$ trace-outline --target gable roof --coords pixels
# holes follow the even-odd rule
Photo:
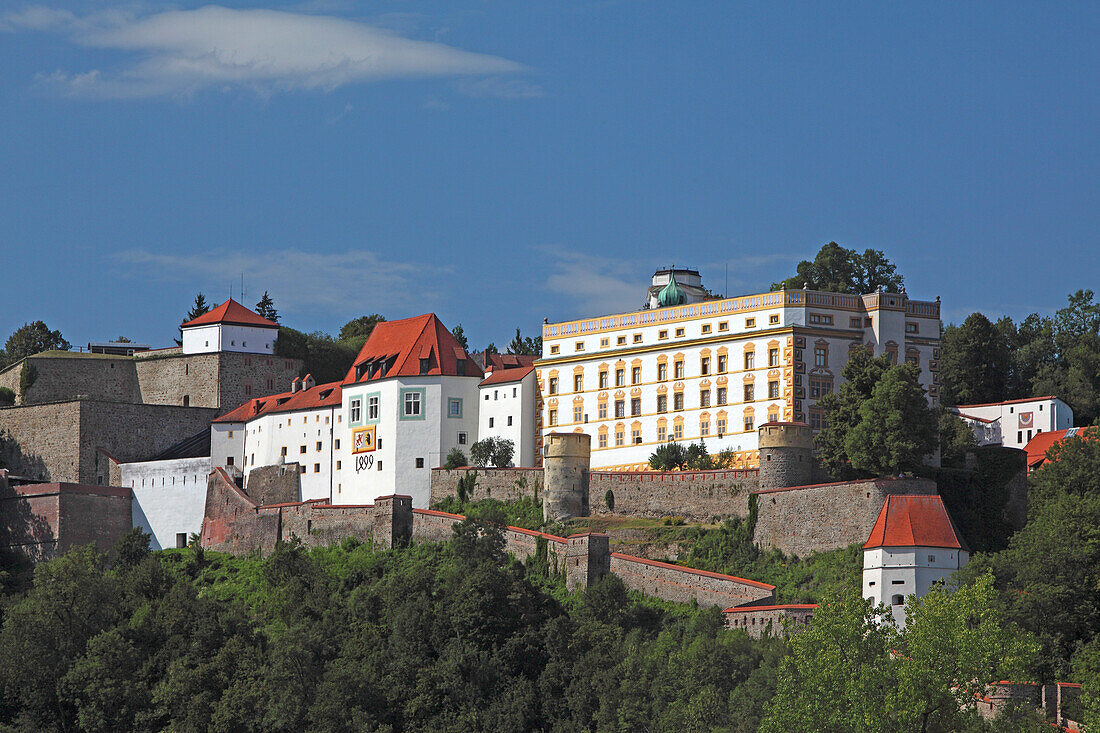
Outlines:
[[[533,355],[515,354],[501,354],[487,351],[473,355],[479,359],[485,371],[494,371],[500,369],[509,369],[529,366],[533,365],[537,357]]]
[[[1027,464],[1030,470],[1040,467],[1046,460],[1047,451],[1055,444],[1064,440],[1075,437],[1084,437],[1093,432],[1081,427],[1038,433],[1025,445],[1024,449],[1027,454]]]
[[[953,524],[940,495],[888,495],[868,539],[862,548],[867,549],[882,547],[935,547],[966,550],[967,546]]]
[[[331,382],[293,393],[285,392],[252,399],[232,410],[214,419],[213,423],[243,423],[264,415],[320,408],[339,407],[342,402],[342,390],[340,382]]]
[[[456,376],[483,377],[482,371],[453,335],[432,312],[415,317],[378,323],[371,332],[343,381],[344,385],[378,380],[396,376]],[[427,370],[421,371],[421,359],[427,359]]]
[[[231,298],[215,308],[196,318],[181,324],[180,328],[185,328],[223,323],[227,324],[242,325],[264,328],[279,329],[279,324],[264,318]]]
[[[493,370],[484,380],[480,382],[479,386],[483,386],[520,381],[534,370],[533,364],[514,368],[497,369]]]

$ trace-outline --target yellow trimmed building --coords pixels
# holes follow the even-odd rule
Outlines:
[[[799,420],[818,430],[823,420],[816,400],[837,388],[850,351],[860,349],[917,364],[931,403],[938,402],[940,303],[908,299],[907,295],[881,292],[861,296],[805,290],[790,290],[697,302],[678,285],[675,272],[657,295],[655,307],[639,311],[543,325],[543,354],[535,367],[542,402],[535,426],[540,438],[551,432],[585,432],[592,436],[592,470],[644,470],[655,447],[667,441],[704,441],[711,454],[732,449],[735,467],[758,467],[757,427],[766,422]]]

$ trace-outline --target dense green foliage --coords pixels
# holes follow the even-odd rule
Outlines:
[[[715,464],[703,442],[692,442],[686,446],[677,442],[667,442],[658,446],[649,458],[649,465],[652,469],[662,471],[685,470],[711,470]]]
[[[281,357],[302,359],[301,377],[310,373],[318,384],[342,380],[345,376],[375,325],[386,320],[382,315],[373,314],[352,319],[342,327],[337,338],[318,330],[309,334],[281,325],[275,345],[275,353]]]
[[[542,350],[542,337],[522,337],[520,328],[516,327],[515,335],[509,344],[507,353],[518,355],[524,355],[541,356]]]
[[[1050,318],[1033,313],[1018,324],[1005,316],[993,324],[981,313],[972,314],[960,325],[949,325],[944,329],[940,364],[943,402],[950,405],[977,403],[1055,394],[1073,407],[1076,424],[1090,424],[1100,416],[1100,303],[1095,303],[1093,290],[1079,290],[1069,296],[1067,305]]]
[[[44,322],[40,320],[31,323],[25,324],[14,332],[7,340],[3,350],[0,350],[0,370],[31,355],[51,350],[67,350],[71,348],[71,344],[64,339],[60,331],[56,330],[50,330]]]
[[[511,466],[514,450],[514,441],[507,439],[490,436],[475,442],[470,448],[470,459],[473,465],[479,467],[492,466],[500,468]]]
[[[369,314],[352,320],[342,326],[337,339],[353,345],[357,351],[367,339],[377,324],[386,321],[385,317],[379,314]]]
[[[1027,659],[1034,654],[1034,644],[1002,620],[995,606],[992,579],[987,575],[953,592],[936,587],[920,600],[912,596],[906,606],[907,624],[902,632],[892,624],[886,607],[873,608],[855,585],[823,603],[810,624],[790,641],[791,653],[782,666],[777,690],[760,731],[782,733],[796,730],[881,732],[912,731],[952,733],[989,730],[976,714],[976,695],[982,693],[987,680],[1019,679]],[[1044,730],[1050,727],[1035,720],[1029,727],[1019,726],[1015,730]]]
[[[805,287],[814,290],[855,294],[866,294],[874,292],[880,288],[888,292],[899,293],[903,286],[903,278],[896,270],[896,266],[889,261],[881,251],[869,249],[862,253],[842,247],[833,241],[823,246],[812,261],[802,260],[797,266],[795,275],[772,285],[772,289],[801,289]]]
[[[8,387],[0,387],[0,407],[14,405],[16,398],[16,393]]]
[[[858,350],[852,354],[842,370],[844,381],[837,392],[825,395],[817,403],[824,413],[825,426],[814,439],[822,463],[833,476],[840,480],[864,476],[888,475],[919,468],[925,455],[935,452],[939,437],[938,416],[929,406],[919,381],[919,370],[912,364],[892,365],[886,356],[876,358]]]
[[[966,422],[953,413],[941,409],[939,417],[939,441],[941,452],[941,466],[953,468],[964,468],[966,454],[975,450],[978,446],[973,431]]]
[[[447,469],[454,469],[464,467],[470,464],[468,459],[461,449],[455,447],[450,450],[444,462],[443,467]]]
[[[752,642],[744,633],[725,631],[720,613],[643,600],[628,593],[613,575],[583,593],[567,593],[556,574],[536,557],[526,566],[503,557],[501,536],[489,522],[460,524],[451,543],[380,552],[354,542],[312,551],[283,543],[269,558],[239,558],[181,550],[150,554],[131,544],[125,560],[110,568],[88,547],[37,567],[32,590],[7,599],[0,639],[0,728],[13,731],[228,730],[504,731],[557,730],[751,731],[757,728],[786,647],[779,641]]]
[[[475,501],[449,496],[434,504],[431,509],[467,516],[499,516],[502,524],[534,530],[543,528],[542,504],[536,499],[527,497],[505,501],[489,498]]]

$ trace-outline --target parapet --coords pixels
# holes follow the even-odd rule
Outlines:
[[[760,449],[771,448],[802,448],[808,450],[813,450],[813,437],[811,429],[808,424],[797,422],[770,422],[760,425],[758,432]]]
[[[544,443],[546,456],[560,458],[582,458],[588,461],[591,451],[591,436],[584,433],[552,433],[546,436]]]

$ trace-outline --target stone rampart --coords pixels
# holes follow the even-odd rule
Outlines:
[[[780,636],[796,633],[808,624],[817,608],[818,604],[786,604],[782,605],[751,605],[724,609],[727,628],[743,630],[754,638],[760,638],[766,635]]]
[[[59,483],[47,483],[7,487],[0,494],[0,546],[21,551],[36,562],[50,559],[74,547],[91,543],[101,552],[109,552],[122,534],[130,531],[132,524],[130,489]]]
[[[301,501],[300,484],[300,465],[296,462],[291,463],[260,466],[252,469],[247,475],[244,488],[248,496],[260,505],[280,504]]]
[[[46,352],[58,355],[28,357],[22,362],[11,366],[5,373],[7,382],[14,376],[16,384],[15,391],[19,393],[19,377],[24,363],[35,372],[34,380],[22,397],[21,404],[27,405],[78,399],[91,399],[121,402],[140,402],[140,392],[132,358],[94,354],[75,354],[67,357],[64,352]]]
[[[754,540],[761,547],[779,549],[788,554],[804,556],[816,551],[825,551],[865,542],[888,494],[937,494],[936,482],[921,478],[888,478],[862,480],[756,491],[758,512]]]
[[[684,603],[695,601],[701,606],[719,605],[723,609],[750,603],[774,600],[775,586],[731,576],[636,557],[619,553],[611,553],[610,571],[621,578],[628,588],[665,600]]]
[[[593,514],[613,513],[607,502],[607,491],[613,492],[614,514],[646,516],[652,517],[681,516],[694,521],[709,521],[714,517],[744,516],[747,512],[747,497],[757,486],[758,470],[734,470],[662,472],[590,472],[589,477],[589,505]]]
[[[448,496],[457,496],[457,487],[460,480],[471,474],[475,476],[474,490],[467,498],[471,500],[479,500],[490,498],[507,501],[525,498],[540,499],[543,483],[543,470],[539,468],[511,468],[465,467],[456,469],[436,468],[431,471],[430,505],[434,505]]]

